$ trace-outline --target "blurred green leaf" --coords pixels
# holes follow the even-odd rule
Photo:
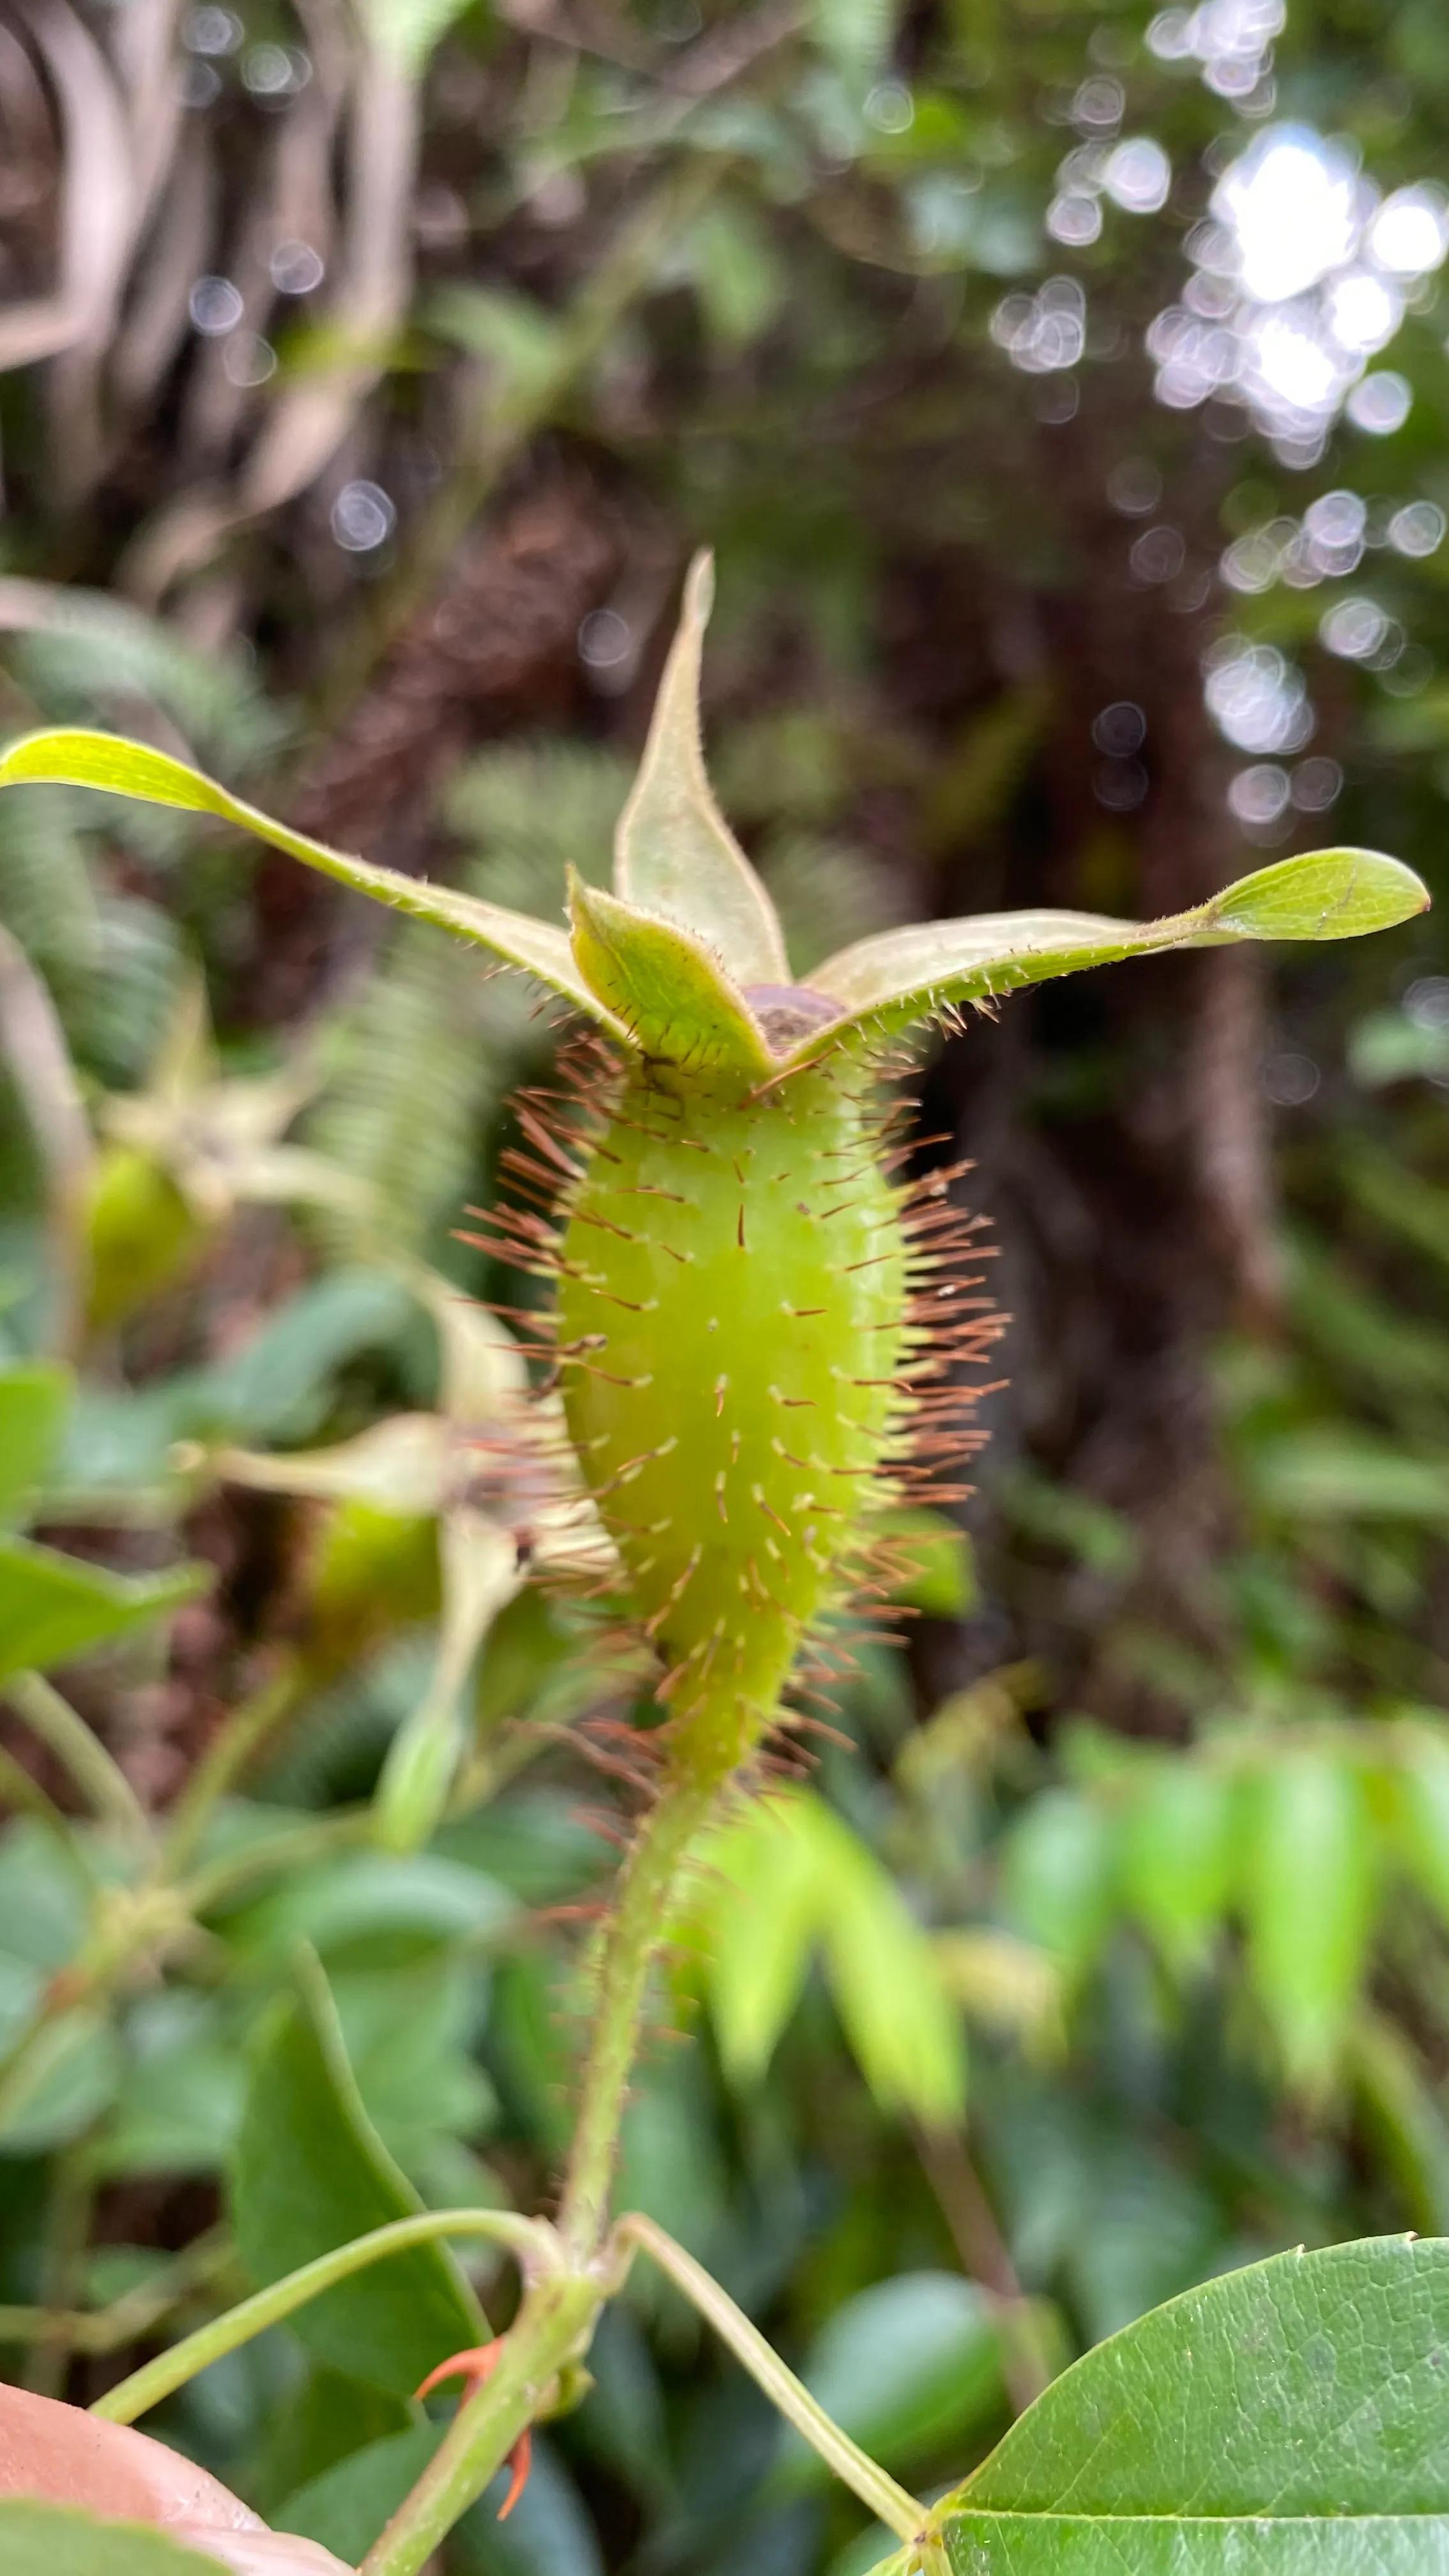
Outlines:
[[[254,2064],[232,2175],[231,2210],[242,2260],[259,2286],[278,2280],[317,2255],[422,2206],[368,2121],[344,2049],[331,1996],[315,1961],[299,1967],[299,1994],[275,2017]],[[325,2362],[400,2395],[408,2395],[439,2359],[488,2339],[487,2319],[446,2249],[428,2245],[388,2258],[301,2309],[293,2329]]]
[[[964,2440],[999,2416],[1004,2406],[1000,2331],[990,2299],[978,2286],[951,2273],[919,2270],[877,2284],[850,2299],[832,2316],[805,2356],[800,2375],[827,2413],[885,2467],[900,2469]],[[795,2487],[826,2477],[821,2465],[792,2434],[775,2473],[776,2482]]]
[[[1225,1774],[1188,1756],[1167,1756],[1151,1761],[1133,1784],[1123,1819],[1119,1852],[1122,1896],[1175,1971],[1188,1973],[1201,1965],[1226,1914],[1232,1890],[1235,1815],[1232,1785]]]
[[[52,1471],[74,1392],[70,1371],[56,1364],[38,1363],[0,1370],[0,1525],[23,1521],[37,1493]]]
[[[1045,1790],[1032,1801],[1012,1827],[1003,1855],[1003,1896],[1011,1920],[1034,1941],[1080,1975],[1095,1961],[1115,1914],[1118,1860],[1117,1822],[1100,1799],[1065,1786]]]
[[[902,1571],[898,1582],[893,1582],[892,1598],[934,1617],[959,1620],[977,1605],[978,1594],[972,1546],[969,1537],[943,1513],[906,1508],[884,1516],[878,1524],[880,1535],[887,1541],[892,1561],[899,1561]]]
[[[14,1536],[0,1538],[0,1675],[25,1669],[45,1670],[73,1660],[153,1622],[207,1588],[211,1567],[183,1565],[154,1576],[126,1577]]]
[[[1370,1434],[1346,1425],[1303,1430],[1256,1442],[1248,1465],[1260,1502],[1273,1511],[1311,1519],[1425,1521],[1438,1525],[1449,1522],[1449,1463],[1409,1454]]]
[[[1365,1970],[1374,1899],[1375,1839],[1363,1782],[1346,1748],[1343,1754],[1308,1749],[1269,1756],[1247,1790],[1241,1899],[1248,1924],[1250,1979],[1290,2081],[1312,2088],[1326,2085],[1338,2066]]]
[[[216,2559],[184,2546],[159,2531],[144,2530],[136,2523],[103,2523],[80,2511],[8,2497],[0,2499],[0,2563],[10,2576],[76,2576],[215,2576]]]
[[[788,1791],[742,1814],[706,1851],[711,1894],[694,1910],[705,1952],[705,1982],[726,2065],[743,2078],[762,2074],[800,1994],[811,1959],[819,1953],[852,2050],[878,2104],[931,2123],[957,2117],[965,2091],[965,2058],[959,2011],[929,1933],[913,1917],[888,1871],[858,1836],[819,1799]]]
[[[1449,1742],[1425,1730],[1417,1730],[1407,1740],[1394,1767],[1394,1815],[1400,1851],[1420,1889],[1444,1922],[1449,1923]]]

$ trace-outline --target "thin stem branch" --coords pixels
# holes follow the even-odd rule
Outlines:
[[[280,2322],[327,2290],[371,2264],[416,2245],[450,2237],[476,2237],[503,2243],[517,2252],[526,2267],[557,2270],[556,2242],[547,2224],[516,2213],[481,2209],[427,2211],[390,2223],[325,2254],[235,2306],[129,2376],[94,2404],[90,2412],[107,2420],[128,2425],[214,2362]]]
[[[84,2310],[23,2306],[0,2306],[0,2342],[20,2344],[42,2343],[52,2336],[73,2353],[103,2357],[150,2333],[168,2316],[229,2267],[234,2259],[229,2229],[218,2227],[208,2231],[158,2274],[130,2290],[104,2308]]]
[[[598,2000],[559,2224],[565,2242],[576,2256],[586,2260],[600,2248],[607,2228],[609,2195],[630,2077],[637,2051],[653,1961],[665,1934],[689,1848],[721,1800],[720,1784],[680,1778],[667,1786],[646,1822],[627,1862],[616,1909],[605,1929],[598,1967]]]
[[[97,1818],[119,1825],[131,1838],[148,1842],[151,1829],[146,1813],[119,1765],[89,1726],[47,1679],[35,1671],[10,1675],[4,1686],[4,1694],[29,1728],[63,1766]]]
[[[927,2519],[926,2509],[873,2461],[825,2412],[743,2312],[704,2268],[651,2219],[638,2214],[622,2218],[615,2231],[615,2241],[644,2251],[695,2306],[781,2414],[881,2522],[907,2542],[917,2538]]]
[[[254,1882],[282,1870],[305,1865],[319,1857],[368,1839],[372,1828],[369,1808],[338,1810],[309,1823],[292,1827],[202,1868],[178,1892],[181,1902],[195,1915],[224,1900],[238,1895]]]
[[[294,1705],[301,1685],[301,1664],[294,1662],[259,1688],[226,1717],[209,1747],[191,1774],[172,1811],[162,1840],[161,1859],[164,1872],[173,1879],[191,1866],[215,1808],[229,1792]]]
[[[983,2183],[961,2137],[952,2131],[917,2131],[917,2146],[924,2172],[934,2192],[966,2272],[986,2288],[997,2303],[1003,2350],[1003,2373],[1014,2411],[1019,2414],[1034,2402],[1056,2374],[1056,2366],[1043,2333],[1040,2312],[1023,2289]]]

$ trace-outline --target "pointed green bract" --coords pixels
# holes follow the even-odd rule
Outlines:
[[[177,809],[214,816],[249,833],[349,887],[486,950],[502,962],[525,970],[591,1018],[608,1025],[608,1017],[577,972],[567,937],[562,929],[339,852],[271,817],[172,756],[118,736],[80,729],[55,729],[25,736],[0,754],[0,786],[42,782],[87,787]]]
[[[621,897],[693,931],[715,949],[730,974],[742,985],[790,982],[781,929],[772,903],[718,810],[703,762],[699,716],[702,641],[713,600],[713,566],[709,554],[696,555],[687,577],[681,620],[665,670],[640,770],[617,827],[615,847],[615,888]]]
[[[1426,908],[1430,897],[1419,878],[1399,862],[1376,853],[1344,849],[1289,858],[1236,883],[1191,911],[1143,925],[1085,913],[1040,911],[978,916],[906,927],[862,941],[829,959],[812,973],[812,987],[841,1006],[841,1023],[793,1050],[802,1059],[856,1026],[869,1034],[896,1035],[948,1005],[1003,996],[1020,986],[1155,951],[1229,944],[1242,939],[1323,940],[1356,936],[1397,925]]]
[[[640,1053],[696,1070],[728,1068],[759,1080],[775,1069],[765,1038],[738,989],[722,974],[708,949],[685,929],[590,887],[573,875],[570,886],[574,957],[581,973],[613,1019],[623,1025]]]

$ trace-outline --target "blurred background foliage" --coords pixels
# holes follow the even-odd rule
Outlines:
[[[672,1963],[670,2007],[632,2106],[623,2190],[708,2261],[869,2448],[925,2489],[956,2475],[1066,2356],[1209,2271],[1284,2244],[1449,2221],[1449,987],[1441,848],[1449,786],[1448,27],[1436,2],[1040,0],[235,0],[14,0],[0,23],[0,727],[100,720],[184,750],[318,834],[542,914],[605,859],[690,546],[720,551],[709,717],[720,792],[781,904],[795,965],[896,918],[1051,902],[1148,914],[1195,902],[1268,850],[1340,839],[1392,849],[1440,888],[1440,913],[1360,950],[1174,957],[1023,996],[930,1056],[920,1086],[920,1164],[970,1155],[1011,1335],[976,1496],[923,1573],[905,1656],[867,1637],[847,1656],[807,1772],[723,1834]],[[12,2375],[84,2398],[226,2296],[414,2199],[546,2201],[569,2117],[582,1937],[628,1829],[631,1668],[596,1616],[509,1580],[531,1486],[507,1351],[456,1295],[529,1301],[454,1230],[508,1178],[518,1084],[547,1079],[555,1032],[526,995],[448,948],[181,816],[36,788],[0,802],[0,1790],[10,1814],[0,1881],[0,2342]],[[864,2568],[879,2548],[668,2291],[641,2279],[601,2332],[592,2393],[550,2432],[516,2519],[469,2518],[446,2563],[499,2576]],[[359,2553],[437,2432],[406,2391],[475,2311],[460,2274],[423,2268],[208,2372],[157,2424],[289,2525]],[[379,1852],[366,1805],[397,1730],[440,1689],[456,1692],[466,1748],[449,1816],[423,1851]]]

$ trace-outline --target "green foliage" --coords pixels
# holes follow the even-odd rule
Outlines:
[[[961,2113],[965,2070],[958,2021],[931,1941],[872,1852],[817,1798],[794,1792],[747,1810],[707,1847],[702,1859],[713,1885],[694,1907],[694,1926],[701,1946],[704,1985],[725,2066],[735,2078],[754,2083],[764,2076],[816,1956],[821,1957],[851,2049],[877,2101],[885,2111],[904,2110],[929,2125],[947,2123]]]
[[[325,1981],[315,1963],[299,1966],[297,1998],[281,2010],[263,2041],[252,2073],[233,2171],[232,2212],[241,2257],[258,2285],[275,2281],[317,2255],[422,2207],[366,2117]],[[298,2329],[316,2352],[335,2367],[398,2395],[409,2396],[436,2360],[457,2348],[486,2340],[486,2321],[456,2267],[439,2247],[421,2247],[374,2267],[302,2310]]]
[[[153,1576],[119,1574],[60,1553],[10,1530],[0,1533],[0,1676],[31,1668],[45,1670],[71,1661],[153,1623],[206,1587],[206,1568],[183,1565]],[[54,1469],[74,1391],[69,1372],[52,1364],[0,1369],[0,1516],[7,1520],[31,1518]]]
[[[626,2127],[617,2191],[699,2253],[738,2304],[885,2466],[938,2493],[1059,2358],[1225,2275],[1077,2366],[946,2510],[956,2566],[1416,2567],[1443,2547],[1438,2496],[1409,2516],[1409,2422],[1442,2304],[1442,2248],[1233,2269],[1274,2248],[1449,2221],[1442,931],[1415,915],[1416,884],[1362,839],[1439,870],[1448,727],[1442,558],[1443,296],[1430,271],[1365,376],[1411,396],[1403,425],[1273,445],[1229,380],[1202,411],[1150,401],[1141,340],[1223,351],[1209,200],[1226,161],[1288,120],[1343,138],[1357,203],[1433,172],[1449,73],[1434,10],[1298,6],[1241,95],[1192,49],[1211,13],[823,0],[798,19],[627,1],[606,18],[386,0],[360,14],[344,77],[287,10],[248,8],[236,51],[179,63],[190,104],[155,130],[114,349],[66,351],[6,405],[3,725],[16,775],[49,782],[0,800],[0,911],[53,998],[97,1159],[82,1240],[67,1172],[12,1119],[0,1255],[0,1485],[35,1659],[96,1656],[71,1689],[70,1730],[7,1719],[0,1898],[0,2331],[8,2369],[82,2398],[368,2213],[446,2203],[554,2207],[600,2004],[575,1919],[609,1903],[659,1769],[652,1649],[619,1653],[627,1574],[595,1545],[582,1606],[516,1581],[519,1554],[567,1572],[546,1511],[557,1401],[535,1447],[440,1383],[429,1317],[463,1275],[541,1337],[532,1260],[445,1241],[465,1202],[539,1186],[537,1135],[500,1106],[520,1072],[553,1086],[551,1018],[521,976],[617,1033],[753,1086],[857,1012],[866,1053],[939,1015],[1099,961],[1166,951],[1122,1005],[1112,978],[1011,1007],[931,1065],[923,1122],[998,1224],[1012,1383],[954,1526],[891,1532],[883,1584],[926,1622],[909,1671],[848,1631],[828,1638],[815,1771],[728,1816],[694,1878]],[[911,2500],[828,2480],[699,2329],[675,2274],[635,2267],[500,2529],[501,2484],[441,2544],[447,2576],[593,2576],[616,2565],[858,2575]],[[269,2514],[357,2560],[438,2450],[400,2376],[368,2381],[395,2330],[420,2374],[483,2327],[443,2255],[413,2245],[168,2398],[159,2427]],[[656,1461],[683,1532],[649,1617],[705,1532],[733,1466],[689,1263],[660,1330],[663,1388],[637,1433],[596,1379],[621,1541]],[[20,327],[103,156],[44,130],[55,69],[20,31]],[[712,729],[728,831],[698,761],[701,575],[606,893],[675,565],[712,535],[726,567]],[[777,1249],[795,1201],[747,1210],[722,1164],[712,1277],[733,1368],[788,1392],[738,1257]],[[369,965],[233,824],[406,914]],[[1198,695],[1228,648],[1304,722],[1265,750]],[[271,2159],[278,2244],[264,2265],[234,2212],[173,2255],[235,2164]],[[164,310],[203,266],[243,285],[244,327],[215,339]],[[1170,951],[1229,938],[1302,939],[1271,988]],[[352,474],[376,475],[397,535],[366,557],[332,544]],[[220,1036],[169,1089],[159,1075],[203,963]],[[272,232],[315,238],[317,300],[271,306]],[[164,2542],[70,2537],[77,2576],[180,2563]],[[0,2505],[0,2552],[62,2567],[61,2517]],[[1157,216],[1132,206],[1118,146],[1161,140],[1171,189]],[[38,1323],[34,1284],[68,1240],[75,1325]],[[131,100],[137,67],[105,13],[86,22],[103,73]],[[183,1545],[214,1560],[211,1593],[172,1622]],[[298,2003],[299,1942],[318,1950],[337,2007]],[[1398,923],[1356,969],[1319,932]],[[581,1266],[641,1306],[606,1232]],[[649,1330],[617,1304],[582,1325],[648,1351]],[[1102,749],[1114,707],[1147,728],[1132,759]]]
[[[1433,2565],[1445,2543],[1449,2501],[1439,2384],[1439,2311],[1449,2266],[1445,2245],[1397,2241],[1282,2256],[1185,2295],[1088,2356],[1060,2379],[959,2491],[935,2510],[952,2565],[966,2576],[1050,2567],[1217,2570],[1243,2545],[1266,2565],[1356,2571],[1372,2565],[1407,2569]]]

